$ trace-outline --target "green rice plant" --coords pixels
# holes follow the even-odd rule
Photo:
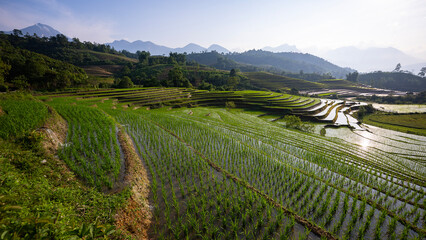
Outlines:
[[[117,138],[115,124],[111,118],[98,109],[81,106],[73,106],[62,104],[51,104],[67,121],[70,130],[68,134],[67,141],[60,154],[63,159],[77,175],[87,181],[90,185],[95,186],[101,189],[105,187],[112,188],[115,182],[119,181],[118,177],[121,169],[121,158],[120,149]]]
[[[16,99],[12,100],[6,99],[8,100],[0,100],[0,107],[1,111],[0,118],[0,137],[4,139],[21,136],[33,130],[41,125],[48,116],[48,108],[42,103],[38,101],[29,99]]]

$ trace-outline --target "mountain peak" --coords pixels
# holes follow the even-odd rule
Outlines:
[[[231,52],[227,49],[217,44],[213,44],[206,50],[209,51],[215,51],[219,53],[227,53]]]
[[[38,23],[31,26],[21,29],[20,29],[23,34],[24,35],[28,34],[29,35],[33,35],[35,34],[40,37],[48,37],[55,36],[62,33],[60,33],[60,32],[48,25],[40,23]]]
[[[295,45],[283,44],[276,47],[272,47],[268,46],[261,49],[265,51],[276,52],[300,52],[300,51]]]

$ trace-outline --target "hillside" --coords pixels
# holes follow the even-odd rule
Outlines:
[[[87,81],[87,76],[83,69],[62,61],[53,59],[42,54],[40,54],[12,46],[9,41],[0,38],[0,92],[19,89],[46,90],[59,90],[70,87],[76,87],[85,84]]]
[[[276,68],[282,71],[297,73],[301,71],[305,73],[317,73],[322,74],[329,73],[333,76],[339,78],[343,78],[346,74],[350,72],[350,69],[345,69],[335,65],[323,59],[310,54],[306,54],[293,52],[287,52],[275,53],[266,51],[258,50],[253,50],[242,53],[235,53],[227,55],[228,58],[237,62],[242,63],[249,64],[257,66],[262,67],[268,66]]]
[[[299,79],[276,75],[270,73],[264,72],[246,72],[248,73],[243,73],[250,81],[254,86],[261,88],[265,88],[273,90],[286,88],[288,89],[295,88],[299,90],[314,89],[320,88],[324,87],[324,85]]]
[[[426,90],[426,78],[417,76],[412,74],[400,72],[382,72],[375,72],[364,74],[360,74],[358,78],[358,82],[365,84],[378,88],[383,88],[404,91],[420,92]]]
[[[190,61],[195,61],[201,64],[208,65],[220,69],[229,70],[233,68],[237,68],[244,72],[263,71],[267,71],[275,74],[286,75],[292,75],[293,78],[297,73],[300,78],[312,79],[315,80],[321,79],[322,75],[327,75],[327,78],[334,77],[343,78],[345,75],[353,70],[349,69],[341,68],[322,59],[313,55],[291,52],[286,52],[276,53],[259,50],[252,50],[242,53],[235,53],[221,54],[217,52],[206,52],[189,54],[186,58]]]

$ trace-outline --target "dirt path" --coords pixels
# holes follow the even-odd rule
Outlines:
[[[119,141],[123,151],[125,159],[125,166],[126,170],[125,175],[124,182],[130,184],[132,195],[128,200],[127,204],[120,210],[118,212],[115,218],[116,220],[115,225],[122,233],[135,239],[148,239],[148,230],[151,222],[150,220],[152,215],[148,201],[149,189],[149,181],[147,177],[147,173],[143,166],[141,161],[137,154],[130,138],[122,129],[118,133]]]
[[[44,124],[38,131],[44,136],[42,143],[43,148],[51,155],[56,155],[59,148],[65,143],[67,134],[68,126],[66,120],[62,118],[59,114],[50,107],[48,107],[49,117]]]

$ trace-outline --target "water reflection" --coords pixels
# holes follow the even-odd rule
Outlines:
[[[370,145],[370,140],[365,138],[361,138],[360,144],[363,149],[366,150]]]

